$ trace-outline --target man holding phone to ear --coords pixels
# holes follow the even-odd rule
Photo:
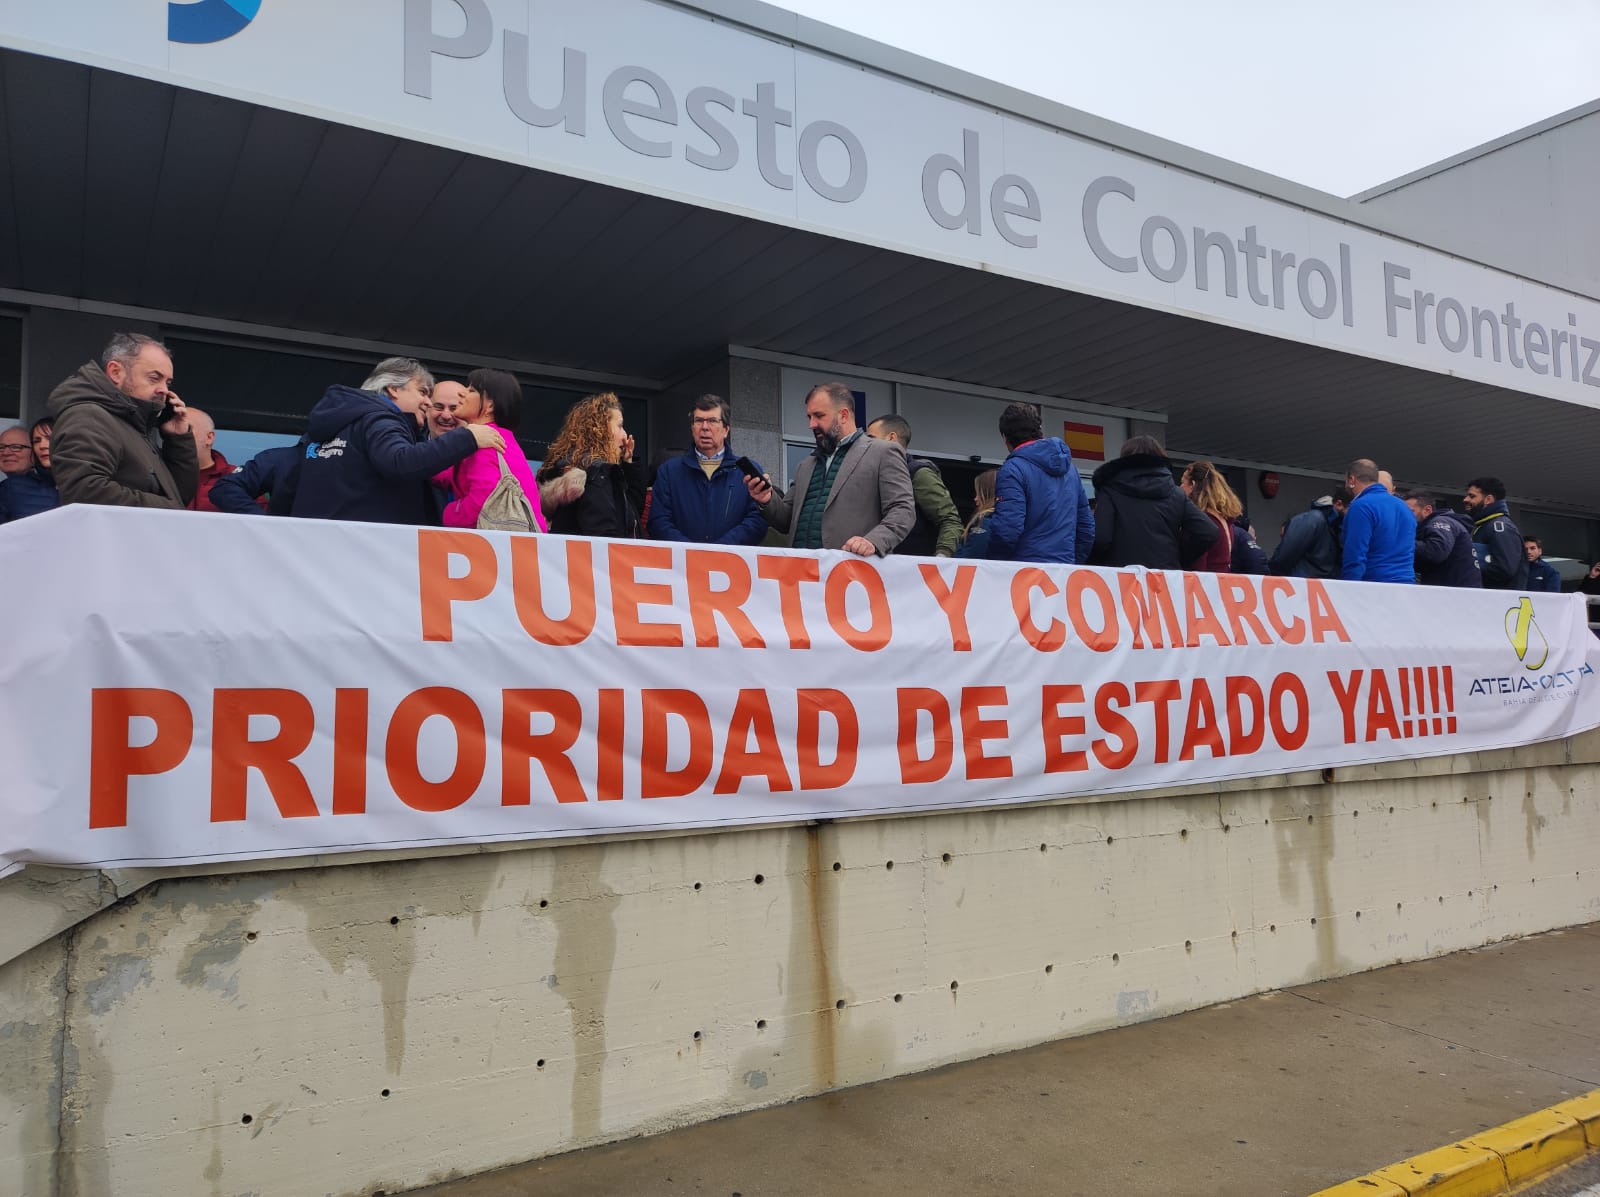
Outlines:
[[[718,395],[701,395],[690,410],[692,447],[680,457],[663,462],[656,473],[649,500],[648,534],[652,539],[706,544],[753,545],[761,543],[767,532],[767,522],[745,486],[744,478],[752,469],[756,478],[763,474],[760,465],[735,454],[727,444],[731,425],[728,403]]]
[[[51,452],[53,470],[62,505],[75,502],[182,510],[193,500],[198,486],[197,451],[185,405],[171,388],[173,365],[169,351],[161,343],[141,334],[115,333],[98,361],[90,361],[54,389],[46,407],[54,422]]]

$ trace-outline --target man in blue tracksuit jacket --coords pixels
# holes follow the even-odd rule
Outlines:
[[[1356,494],[1343,519],[1343,545],[1341,579],[1350,580],[1412,584],[1416,581],[1414,561],[1417,521],[1410,508],[1379,483],[1377,466],[1369,459],[1357,459],[1347,469],[1346,486]]]
[[[766,520],[745,486],[743,473],[736,464],[738,457],[727,445],[731,422],[727,402],[718,396],[707,394],[696,400],[691,412],[692,448],[682,456],[661,463],[651,488],[647,529],[652,539],[708,544],[753,545],[761,543],[768,531]]]
[[[464,424],[432,440],[423,438],[419,414],[431,392],[433,376],[415,359],[391,358],[379,363],[361,389],[338,385],[330,387],[308,416],[306,456],[300,466],[291,513],[297,517],[418,525],[439,525],[439,510],[429,480],[483,447],[502,448],[505,441],[491,424]]]
[[[989,520],[989,559],[1073,564],[1087,562],[1094,544],[1095,523],[1068,446],[1059,437],[1044,438],[1039,410],[1028,403],[1009,404],[999,419],[999,429],[1009,452],[996,477],[996,507]]]

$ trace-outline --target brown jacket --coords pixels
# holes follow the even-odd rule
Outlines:
[[[52,467],[62,504],[76,503],[182,509],[194,498],[198,484],[197,454],[192,434],[171,435],[160,433],[155,423],[163,405],[159,400],[136,400],[120,392],[97,363],[90,361],[62,383],[51,394],[46,408],[54,423],[51,446]]]

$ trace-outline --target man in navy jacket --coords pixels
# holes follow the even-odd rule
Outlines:
[[[301,466],[291,514],[301,517],[415,525],[437,525],[441,520],[429,480],[483,447],[504,448],[504,439],[488,424],[464,425],[431,440],[423,439],[420,411],[428,401],[433,382],[431,374],[412,358],[389,358],[379,364],[361,389],[333,385],[314,408],[308,418],[306,457]]]
[[[758,545],[767,535],[767,522],[746,487],[737,456],[727,445],[730,428],[729,404],[717,395],[700,395],[690,412],[693,447],[682,456],[662,463],[656,473],[649,502],[648,533],[653,539],[707,544]]]
[[[1543,592],[1561,592],[1561,577],[1559,571],[1542,557],[1542,540],[1534,536],[1524,536],[1525,553],[1528,564],[1528,589]]]
[[[1472,524],[1465,516],[1440,506],[1432,493],[1421,490],[1409,490],[1402,496],[1418,523],[1415,550],[1415,562],[1418,581],[1423,585],[1465,588],[1482,588],[1481,574],[1472,544]]]
[[[1068,446],[1059,437],[1044,438],[1039,410],[1029,403],[1013,403],[1002,412],[998,427],[1010,453],[996,476],[996,508],[989,520],[989,559],[1073,564],[1087,562],[1095,540],[1095,523]]]
[[[1507,491],[1505,484],[1497,477],[1483,476],[1472,480],[1467,486],[1463,506],[1474,524],[1473,538],[1486,589],[1525,590],[1528,584],[1528,562],[1521,533],[1510,517],[1505,499]]]

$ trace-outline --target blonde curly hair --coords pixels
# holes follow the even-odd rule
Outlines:
[[[560,470],[573,467],[583,468],[600,461],[616,464],[621,458],[611,428],[610,418],[613,411],[620,412],[620,402],[614,393],[606,392],[586,397],[570,409],[558,434],[550,444],[540,474],[543,478]]]

